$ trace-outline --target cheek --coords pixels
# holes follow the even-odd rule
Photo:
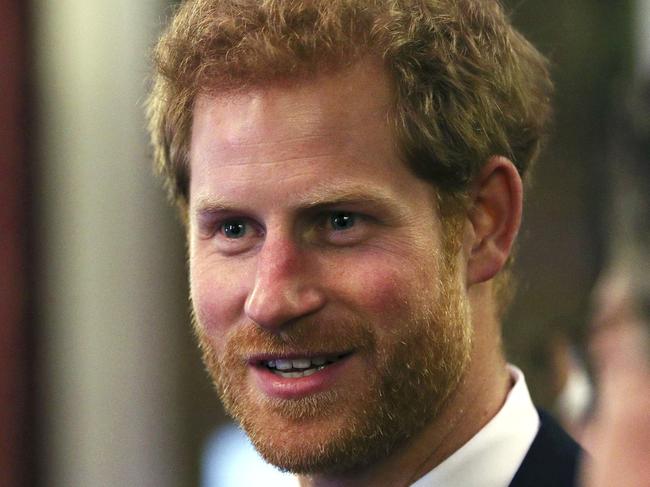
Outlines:
[[[199,324],[210,338],[217,338],[223,336],[233,325],[242,319],[247,290],[243,276],[239,273],[234,274],[226,271],[220,266],[204,262],[193,260],[190,265],[190,290],[193,309]]]
[[[339,288],[342,294],[342,299],[361,312],[373,315],[381,322],[382,317],[397,314],[403,319],[405,313],[425,296],[429,299],[436,299],[437,290],[436,281],[434,277],[435,263],[411,262],[405,259],[388,259],[384,256],[380,259],[373,259],[361,264],[357,263],[353,271],[344,279],[345,285]]]

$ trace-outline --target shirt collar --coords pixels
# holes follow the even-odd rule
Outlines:
[[[539,417],[533,404],[522,371],[509,364],[508,369],[514,383],[498,413],[464,445],[431,471],[412,485],[412,487],[455,487],[459,486],[470,487],[507,487],[521,464],[537,433],[540,423]]]

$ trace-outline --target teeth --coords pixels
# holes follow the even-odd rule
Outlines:
[[[291,378],[298,378],[303,376],[303,373],[299,372],[284,372],[280,374],[284,377]]]
[[[306,370],[302,372],[285,372],[277,370],[274,371],[275,374],[279,375],[284,378],[296,378],[305,377],[311,375],[317,371],[323,369],[319,367],[318,369],[314,368]]]
[[[293,367],[292,360],[281,359],[277,359],[275,362],[275,367],[279,370],[288,370],[292,368]]]
[[[305,377],[323,369],[328,365],[337,361],[342,357],[328,359],[324,357],[314,357],[316,358],[282,359],[269,360],[265,362],[266,366],[275,373],[286,378],[292,378]]]
[[[291,361],[293,368],[298,369],[306,369],[310,367],[312,362],[310,359],[306,358],[304,359],[295,359]]]

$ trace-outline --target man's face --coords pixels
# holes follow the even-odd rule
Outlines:
[[[376,460],[423,427],[436,413],[458,383],[469,359],[470,331],[463,278],[452,253],[443,249],[443,231],[432,186],[414,176],[397,155],[395,140],[386,122],[391,90],[383,70],[367,62],[353,70],[294,85],[275,84],[268,88],[213,98],[200,96],[195,108],[191,147],[190,224],[190,277],[196,329],[205,360],[226,408],[242,425],[266,460],[290,471],[305,473],[341,471]]]

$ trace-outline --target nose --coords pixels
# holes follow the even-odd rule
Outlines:
[[[308,256],[299,248],[289,240],[268,241],[268,237],[257,255],[257,266],[254,284],[245,302],[245,313],[247,317],[260,326],[273,331],[280,331],[296,319],[314,313],[325,305],[325,296],[319,285]]]

